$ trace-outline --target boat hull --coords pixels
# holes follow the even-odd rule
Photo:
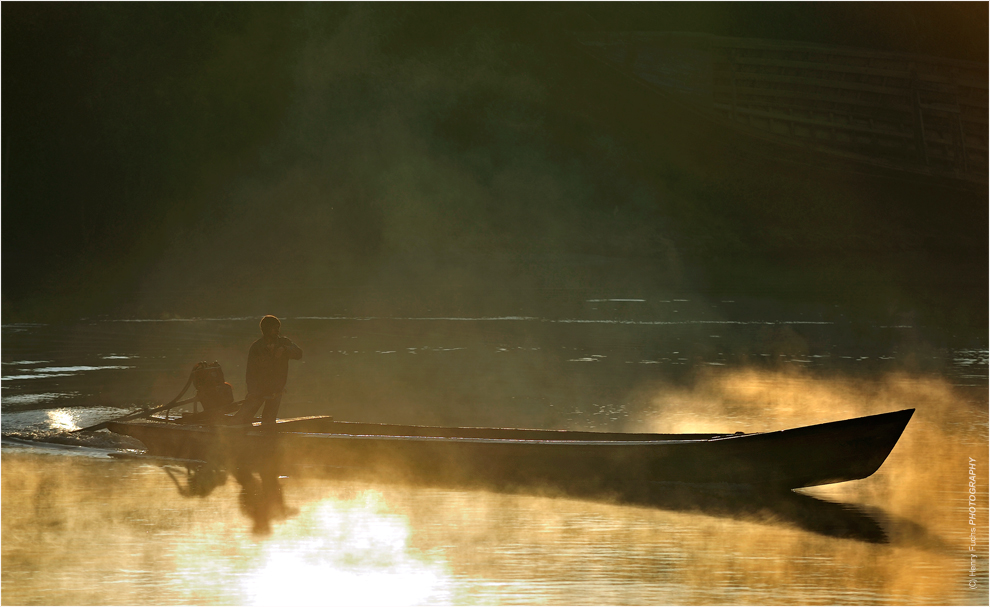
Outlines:
[[[256,466],[277,459],[283,474],[356,472],[394,480],[493,485],[556,485],[594,490],[648,483],[734,483],[790,489],[860,479],[873,474],[884,462],[912,416],[913,409],[787,430],[753,434],[674,435],[602,433],[511,429],[454,428],[337,422],[324,418],[291,419],[277,424],[277,432],[185,425],[154,421],[111,423],[109,430],[142,440],[151,455],[220,462],[224,465]]]

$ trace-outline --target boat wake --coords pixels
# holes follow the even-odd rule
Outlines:
[[[143,450],[143,445],[138,441],[129,437],[118,436],[108,432],[101,432],[81,434],[75,434],[67,431],[43,430],[15,430],[8,432],[4,432],[0,438],[0,444],[4,450],[11,449],[27,449],[47,451],[55,453],[75,452],[80,455],[87,455],[86,450],[92,450],[88,454],[99,457],[105,456],[110,452],[115,452],[123,450],[132,451],[138,449]]]
[[[105,455],[100,451],[127,449],[144,449],[140,442],[133,438],[106,432],[93,432],[77,433],[76,430],[90,424],[120,416],[121,409],[109,407],[64,407],[51,409],[42,409],[4,413],[3,417],[2,442],[3,448],[28,448],[62,452],[83,449],[93,449],[96,456]]]

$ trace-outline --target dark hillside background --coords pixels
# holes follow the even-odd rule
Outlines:
[[[828,316],[837,307],[868,322],[902,321],[926,326],[931,340],[985,343],[987,328],[987,192],[799,159],[736,137],[671,104],[582,54],[569,33],[584,30],[671,30],[837,44],[987,62],[988,4],[975,3],[565,3],[531,4],[6,3],[2,9],[2,274],[3,322],[57,321],[97,315],[154,317],[239,314],[562,314],[586,297],[663,296],[739,297],[760,306]]]

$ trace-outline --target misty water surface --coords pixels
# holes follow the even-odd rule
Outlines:
[[[885,465],[869,479],[807,490],[779,500],[721,488],[672,497],[663,491],[650,503],[571,497],[557,493],[513,494],[407,485],[392,479],[281,479],[286,508],[259,526],[243,487],[221,473],[206,495],[193,495],[187,470],[177,463],[120,458],[141,453],[141,444],[103,432],[79,436],[70,430],[174,397],[196,360],[220,361],[237,398],[244,397],[243,362],[257,331],[257,318],[90,320],[70,326],[16,325],[3,327],[3,604],[536,604],[980,604],[986,602],[987,351],[983,348],[939,349],[920,346],[911,325],[860,327],[821,317],[759,318],[732,313],[735,302],[619,297],[584,300],[580,315],[416,318],[325,317],[283,318],[283,332],[303,348],[305,358],[292,366],[281,416],[326,415],[349,421],[672,432],[772,430],[912,407],[918,411]],[[969,458],[974,458],[977,493],[975,577],[970,577],[968,508]]]

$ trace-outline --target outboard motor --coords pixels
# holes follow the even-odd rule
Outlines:
[[[220,415],[230,411],[234,402],[232,388],[230,384],[224,381],[223,372],[218,362],[210,363],[204,361],[196,364],[192,371],[192,381],[197,392],[196,399],[202,404],[205,411]]]

